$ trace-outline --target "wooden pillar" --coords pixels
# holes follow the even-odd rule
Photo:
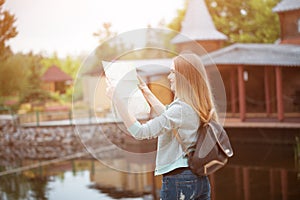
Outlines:
[[[216,175],[213,174],[209,175],[209,177],[211,188],[211,199],[214,200],[216,199],[216,189],[215,176]]]
[[[152,181],[152,192],[151,190],[153,200],[157,200],[158,199],[156,193],[156,182],[154,172],[152,172],[152,177],[151,175]]]
[[[266,110],[267,117],[270,117],[272,111],[271,110],[270,90],[270,68],[267,66],[265,66],[264,69],[264,78],[265,94]]]
[[[232,114],[235,114],[236,112],[236,84],[235,75],[236,71],[235,68],[233,69],[231,69],[230,74],[231,78],[230,82],[231,94],[231,110]]]
[[[239,67],[238,65],[238,81],[239,97],[239,103],[240,117],[241,121],[245,121],[246,109],[246,103],[245,84],[243,75],[244,73],[244,68],[241,64]]]
[[[275,69],[276,75],[276,87],[277,103],[277,117],[279,121],[283,121],[284,119],[284,112],[283,99],[282,82],[282,71],[281,67],[277,66]]]
[[[250,200],[250,185],[249,180],[250,182],[249,175],[249,169],[245,167],[242,170],[243,176],[243,180],[244,196],[244,200]]]
[[[287,200],[288,198],[288,182],[287,171],[286,169],[282,169],[281,172],[281,188],[282,200]]]
[[[270,199],[273,200],[275,199],[275,191],[276,193],[275,184],[275,171],[274,169],[270,169],[269,172],[269,176],[270,192]]]
[[[235,167],[235,172],[234,170],[235,175],[235,179],[236,195],[236,199],[242,199],[242,187],[241,189],[242,183],[241,178],[240,167]]]

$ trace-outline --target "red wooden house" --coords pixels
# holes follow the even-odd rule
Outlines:
[[[67,86],[71,84],[73,80],[71,76],[70,76],[64,72],[59,68],[57,66],[53,65],[54,66],[49,67],[45,73],[43,74],[42,78],[41,78],[44,83],[44,88],[47,90],[54,92],[65,93]]]

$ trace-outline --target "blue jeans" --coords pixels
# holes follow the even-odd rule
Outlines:
[[[174,175],[163,176],[162,183],[162,187],[160,193],[160,199],[163,200],[191,200],[189,199],[198,200],[210,200],[210,185],[208,177],[204,176],[205,177],[199,177],[195,175],[188,169],[185,170],[178,174]]]

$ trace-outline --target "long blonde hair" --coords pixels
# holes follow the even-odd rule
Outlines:
[[[208,80],[207,74],[205,68],[200,59],[198,55],[192,54],[181,54],[173,59],[175,71],[176,83],[175,93],[177,98],[181,99],[192,107],[196,111],[200,118],[201,122],[201,126],[206,126],[209,121],[212,120],[218,121],[218,117],[215,106],[210,84]]]

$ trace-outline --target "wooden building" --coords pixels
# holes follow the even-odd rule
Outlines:
[[[280,43],[283,44],[295,44],[300,45],[300,4],[299,0],[282,0],[277,6],[273,8],[273,12],[274,12],[278,13],[280,21],[281,29]]]
[[[71,84],[73,80],[71,76],[70,76],[64,72],[59,68],[57,66],[53,65],[54,66],[49,67],[43,75],[42,78],[41,78],[44,84],[44,88],[49,91],[54,92],[65,93],[67,86]]]
[[[300,0],[283,0],[272,10],[279,14],[281,25],[281,37],[279,42],[275,44],[235,44],[221,49],[221,41],[227,38],[215,29],[215,28],[206,7],[204,0],[190,0],[182,26],[181,34],[185,35],[204,47],[209,52],[207,56],[202,56],[205,66],[216,64],[224,82],[227,98],[227,117],[232,118],[238,117],[241,121],[251,120],[260,121],[263,119],[267,121],[300,121],[300,64]],[[180,34],[171,41],[178,45],[178,49],[188,49],[191,42],[186,40]]]
[[[260,121],[264,118],[269,120],[276,119],[280,121],[300,119],[299,111],[300,111],[299,97],[300,81],[300,61],[299,57],[300,53],[300,46],[296,45],[259,44],[235,44],[230,46],[213,52],[209,54],[210,57],[217,66],[223,79],[227,96],[227,113],[228,117],[238,117],[243,121],[251,119],[255,119]],[[204,58],[205,65],[210,65],[208,59]]]

